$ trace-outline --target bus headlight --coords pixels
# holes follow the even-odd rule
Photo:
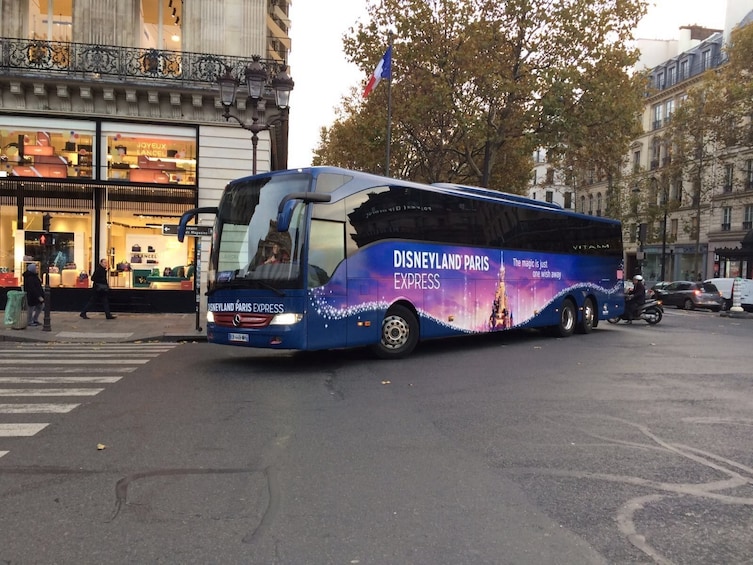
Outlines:
[[[283,314],[278,314],[273,317],[269,325],[292,325],[301,321],[304,315],[297,313],[281,313]]]
[[[207,311],[206,315],[206,319],[208,323],[214,323],[214,315],[212,311]]]

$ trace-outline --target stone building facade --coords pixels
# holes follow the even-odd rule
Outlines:
[[[49,269],[54,308],[75,308],[82,298],[74,292],[89,287],[84,275],[105,256],[111,261],[111,285],[123,309],[150,311],[192,311],[201,289],[201,268],[209,248],[209,239],[201,236],[180,244],[174,236],[163,235],[163,225],[176,224],[182,212],[193,207],[215,205],[227,181],[251,173],[253,157],[250,133],[224,117],[215,80],[227,69],[241,82],[247,65],[258,57],[270,79],[285,70],[290,46],[288,0],[0,0],[0,286],[13,289],[29,262],[38,262],[43,272]],[[270,87],[260,103],[263,118],[276,125],[260,133],[256,157],[259,171],[287,167],[287,121],[278,119],[287,112],[277,110]],[[243,119],[251,115],[250,105],[240,91],[232,112]],[[46,226],[53,236],[53,246],[39,243]]]

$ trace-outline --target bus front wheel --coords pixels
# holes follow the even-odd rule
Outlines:
[[[555,326],[555,335],[562,337],[568,337],[572,335],[575,329],[577,317],[575,304],[569,299],[565,299],[561,305],[560,312],[559,322],[557,326]]]
[[[403,358],[412,352],[418,342],[419,334],[418,320],[411,310],[401,305],[395,305],[389,309],[382,323],[380,341],[372,347],[374,352],[379,358],[390,359]]]

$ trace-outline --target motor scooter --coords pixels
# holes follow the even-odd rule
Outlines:
[[[633,318],[629,317],[628,311],[627,307],[621,316],[617,317],[608,318],[607,321],[613,324],[618,324],[621,320],[630,323],[634,320],[642,319],[651,325],[658,324],[662,319],[664,310],[661,301],[653,299],[647,299],[638,309],[633,315]]]

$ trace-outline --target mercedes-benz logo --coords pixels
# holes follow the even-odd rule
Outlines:
[[[233,319],[233,324],[236,328],[237,327],[241,326],[242,319],[240,314],[236,314]]]

